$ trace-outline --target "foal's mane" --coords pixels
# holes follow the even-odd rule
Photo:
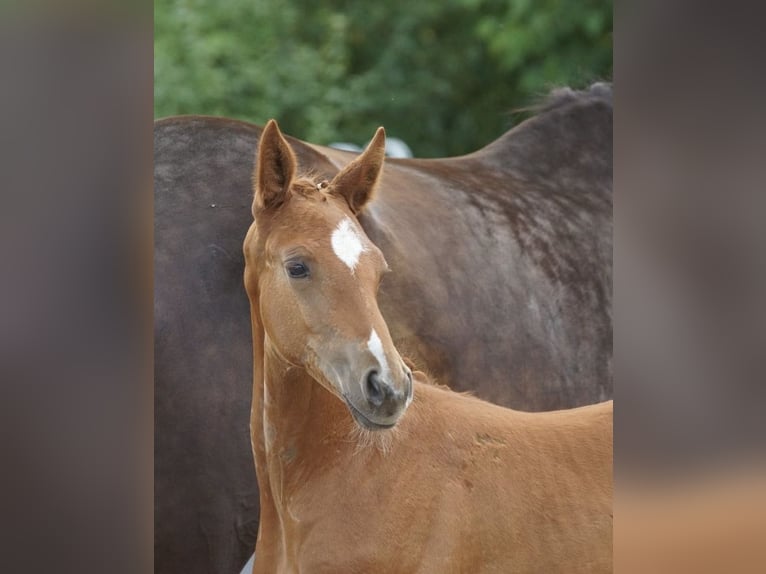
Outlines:
[[[316,171],[311,170],[298,175],[291,184],[291,192],[296,193],[307,198],[317,197],[322,193],[321,190],[327,187],[327,180],[319,175]]]

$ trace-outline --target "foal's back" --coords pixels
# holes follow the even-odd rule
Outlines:
[[[461,565],[455,572],[612,572],[612,401],[573,409],[540,413],[525,413],[502,408],[471,397],[427,385],[418,385],[410,419],[417,423],[417,434],[448,453],[425,479],[440,483],[439,474],[449,476],[440,499],[439,525],[443,537],[452,539],[456,555],[451,556],[451,564]]]

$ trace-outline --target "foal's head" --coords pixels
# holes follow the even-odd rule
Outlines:
[[[265,128],[260,141],[254,179],[253,223],[244,243],[246,266],[245,281],[251,304],[258,313],[268,345],[284,362],[304,369],[316,380],[345,403],[356,421],[365,428],[374,430],[392,427],[404,412],[412,397],[411,371],[404,363],[394,346],[376,300],[378,285],[388,267],[383,254],[367,237],[356,217],[373,195],[384,160],[385,134],[381,127],[365,152],[327,183],[296,176],[296,156],[272,119]]]

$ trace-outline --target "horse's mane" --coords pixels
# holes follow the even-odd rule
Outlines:
[[[291,194],[299,195],[311,199],[320,199],[328,185],[328,181],[315,170],[308,170],[300,173],[292,180],[290,190]]]
[[[403,362],[411,369],[413,375],[413,379],[419,382],[431,386],[451,390],[448,386],[438,381],[438,380],[425,366],[417,364],[410,356],[402,355]]]
[[[612,85],[611,82],[596,82],[586,89],[580,90],[576,90],[569,87],[559,87],[553,89],[538,102],[529,106],[515,109],[514,112],[531,112],[535,114],[540,114],[556,110],[573,103],[581,103],[579,104],[599,102],[606,103],[611,109],[613,105]]]
[[[476,152],[486,155],[493,155],[506,165],[511,156],[516,160],[515,166],[523,171],[530,162],[528,158],[540,153],[542,148],[550,152],[550,147],[557,147],[561,151],[572,146],[573,142],[550,141],[551,134],[540,129],[553,124],[557,124],[566,116],[591,112],[593,117],[612,114],[613,107],[612,86],[611,82],[595,82],[585,89],[580,90],[567,87],[560,87],[553,89],[539,101],[529,106],[513,109],[509,112],[510,116],[517,115],[520,121],[495,140]],[[530,141],[538,142],[539,146],[532,149]]]

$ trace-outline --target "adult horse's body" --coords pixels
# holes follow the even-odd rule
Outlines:
[[[246,265],[244,279],[251,306],[254,370],[251,430],[261,501],[261,518],[253,574],[305,572],[448,573],[606,573],[612,571],[612,402],[547,413],[522,413],[430,385],[422,372],[414,375],[398,353],[377,304],[378,285],[388,266],[385,257],[363,232],[357,218],[374,195],[384,158],[384,133],[381,127],[365,152],[329,182],[299,176],[295,156],[273,120],[263,130],[254,182],[253,223],[244,242]]]
[[[455,159],[387,161],[377,198],[360,217],[361,226],[382,251],[394,272],[380,287],[379,304],[398,347],[442,382],[457,390],[473,390],[479,397],[523,410],[546,410],[595,402],[611,395],[611,246],[612,120],[610,88],[595,86],[587,92],[558,94],[541,112],[478,152]],[[252,218],[247,194],[261,128],[224,119],[191,117],[160,120],[155,126],[155,568],[157,572],[236,572],[252,552],[258,525],[258,497],[248,436],[252,368],[247,299],[240,283],[244,264],[239,246]],[[356,154],[290,141],[301,165],[330,180]]]

